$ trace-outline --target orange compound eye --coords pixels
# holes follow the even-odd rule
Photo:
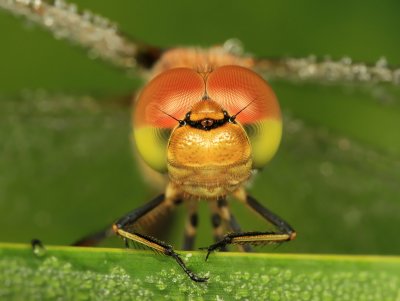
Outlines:
[[[236,118],[244,127],[250,140],[252,148],[253,168],[261,168],[273,157],[279,146],[282,133],[282,125],[280,109],[276,96],[264,79],[254,72],[246,68],[238,66],[222,66],[210,74],[207,79],[207,92],[210,98],[219,103],[231,116],[245,108]]]
[[[242,124],[250,124],[262,119],[271,118],[280,119],[280,109],[275,94],[265,81],[256,73],[246,68],[237,66],[224,66],[217,69],[208,76],[207,81],[207,92],[210,98],[217,102],[232,115],[235,114],[246,106],[251,103],[246,109],[241,112],[237,119]]]
[[[203,101],[204,95],[215,101],[231,116],[236,114],[241,110],[236,119],[244,128],[251,143],[253,168],[261,168],[273,157],[280,143],[282,128],[280,110],[276,97],[272,90],[264,80],[254,72],[243,67],[235,66],[222,66],[206,74],[187,68],[178,68],[169,70],[157,76],[144,87],[137,100],[134,116],[134,136],[138,150],[145,162],[158,172],[167,172],[166,158],[168,141],[172,131],[178,124],[177,119],[182,120],[196,102]]]
[[[138,151],[147,164],[154,169],[160,172],[166,172],[167,168],[166,161],[166,150],[170,133],[174,127],[178,125],[177,121],[166,114],[168,114],[177,119],[183,119],[194,103],[202,99],[205,92],[205,86],[203,77],[194,70],[186,68],[175,68],[162,73],[149,82],[143,89],[138,97],[134,111],[134,137]]]
[[[203,77],[194,70],[186,68],[177,68],[166,71],[156,77],[145,86],[141,92],[137,101],[135,110],[134,121],[135,127],[152,126],[162,128],[172,128],[176,126],[178,122],[166,114],[171,115],[177,119],[183,119],[185,115],[191,108],[194,103],[201,100],[205,92],[205,86]]]

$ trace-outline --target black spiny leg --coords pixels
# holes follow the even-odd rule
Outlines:
[[[229,224],[232,231],[235,232],[242,232],[241,228],[234,215],[231,212],[230,217]],[[251,252],[253,251],[251,246],[249,244],[246,244],[242,245],[238,245],[239,250],[246,252]]]
[[[102,241],[107,238],[115,234],[114,229],[113,231],[113,226],[109,226],[99,231],[88,235],[71,244],[73,246],[83,246],[85,247],[98,245]],[[139,209],[142,209],[141,212],[151,210],[155,208],[159,202],[164,200],[164,195],[163,195],[158,196],[158,197],[146,204],[142,207]],[[125,240],[125,245],[128,249],[129,247],[129,242],[126,238]],[[140,218],[141,216],[137,217]]]
[[[258,231],[248,232],[235,232],[227,234],[219,241],[207,248],[208,252],[206,257],[206,261],[211,252],[225,247],[229,244],[253,244],[255,245],[261,243],[278,243],[292,240],[296,237],[296,233],[290,225],[271,211],[260,204],[257,200],[250,196],[246,195],[239,199],[246,203],[251,208],[257,212],[262,217],[278,228],[277,232]]]
[[[171,246],[157,239],[147,235],[144,235],[133,230],[131,230],[138,220],[159,210],[161,205],[167,208],[174,206],[174,202],[172,200],[165,198],[164,193],[143,206],[136,209],[120,219],[112,226],[115,233],[124,238],[144,245],[152,249],[175,259],[175,260],[192,280],[198,282],[205,282],[209,278],[203,278],[198,276],[188,269],[183,261]]]

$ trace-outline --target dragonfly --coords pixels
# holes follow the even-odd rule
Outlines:
[[[169,210],[183,202],[190,202],[183,249],[192,249],[197,223],[196,203],[198,199],[209,199],[216,242],[207,248],[207,255],[230,244],[240,244],[247,251],[247,244],[274,243],[294,240],[296,233],[292,226],[247,193],[243,186],[253,171],[262,167],[275,155],[280,139],[280,112],[276,97],[262,77],[295,81],[384,83],[398,85],[400,81],[400,70],[388,66],[383,59],[373,66],[362,63],[355,63],[347,58],[337,61],[329,60],[318,60],[314,57],[300,58],[258,59],[244,53],[238,41],[230,40],[222,45],[203,49],[193,47],[164,49],[127,38],[104,18],[79,12],[73,5],[60,1],[51,4],[41,1],[1,1],[0,7],[40,25],[61,37],[85,48],[92,54],[123,70],[134,70],[148,82],[137,98],[134,122],[134,134],[139,154],[149,168],[167,176],[166,192],[117,220],[111,227],[80,240],[74,245],[94,245],[114,233],[129,241],[135,241],[173,258],[193,281],[204,282],[207,278],[198,276],[189,269],[174,249],[166,243],[132,229],[140,220],[148,215],[157,215],[162,211]],[[235,131],[231,126],[238,129],[234,144],[219,161],[223,161],[231,153],[249,154],[221,167],[226,171],[233,164],[235,170],[227,173],[231,176],[212,187],[211,182],[219,181],[223,173],[214,169],[217,162],[210,163],[210,155],[201,160],[190,154],[179,152],[173,154],[174,150],[187,149],[195,142],[189,141],[184,145],[180,145],[181,139],[194,139],[195,133],[203,133],[197,138],[207,142],[219,129],[226,135]],[[243,232],[230,211],[225,198],[229,195],[233,195],[275,226],[278,231],[257,231]],[[195,149],[193,153],[221,154],[221,149],[226,148],[227,141],[223,141],[218,149],[211,150],[217,143]],[[217,95],[222,87],[237,95],[241,93],[245,95],[239,101],[228,94]],[[269,127],[266,124],[273,119],[276,125]],[[177,135],[181,130],[190,132],[186,135]],[[227,100],[214,101],[218,97]],[[183,157],[184,162],[175,163]],[[247,83],[241,87],[243,79]],[[213,88],[213,82],[219,83]],[[269,140],[266,146],[263,140]],[[232,231],[225,235],[225,230]]]

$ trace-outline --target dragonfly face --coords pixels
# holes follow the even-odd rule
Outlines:
[[[238,189],[250,176],[251,170],[261,168],[272,158],[278,148],[281,137],[281,119],[279,105],[273,92],[265,81],[251,70],[240,66],[226,65],[207,70],[198,70],[186,68],[173,68],[158,75],[145,87],[138,98],[134,118],[134,133],[136,144],[140,154],[146,163],[159,172],[168,173],[170,181],[182,194],[199,198],[216,199],[231,193]]]
[[[238,123],[216,102],[210,99],[204,99],[196,103],[188,114],[181,126],[176,127],[171,134],[167,149],[167,167],[170,180],[186,194],[206,198],[217,198],[230,193],[237,189],[250,175],[252,163],[250,142],[243,127]]]

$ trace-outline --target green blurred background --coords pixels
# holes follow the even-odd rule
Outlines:
[[[15,242],[28,242],[34,237],[38,237],[48,244],[68,244],[88,233],[101,228],[123,214],[150,199],[156,193],[146,186],[132,155],[130,140],[130,109],[125,100],[141,85],[138,77],[126,75],[103,62],[90,60],[84,51],[65,42],[56,40],[48,33],[0,10],[0,241]],[[400,254],[400,240],[398,236],[400,205],[400,89],[385,85],[373,86],[295,84],[278,81],[271,81],[285,113],[285,132],[281,148],[276,157],[253,181],[250,190],[259,200],[290,222],[298,232],[298,239],[277,249],[267,247],[257,250],[282,252]],[[278,1],[161,1],[155,4],[150,1],[76,1],[79,7],[89,9],[119,23],[122,31],[133,37],[158,46],[194,45],[207,46],[221,43],[234,36],[242,41],[247,51],[258,57],[329,55],[334,58],[349,56],[355,60],[373,63],[384,55],[392,65],[400,65],[400,3],[396,1]],[[244,229],[264,230],[264,223],[236,204],[231,204]],[[206,204],[202,202],[198,246],[208,245],[213,240]],[[182,207],[175,216],[165,221],[171,224],[170,241],[180,247],[183,231]],[[122,246],[122,241],[110,240],[105,245]]]

